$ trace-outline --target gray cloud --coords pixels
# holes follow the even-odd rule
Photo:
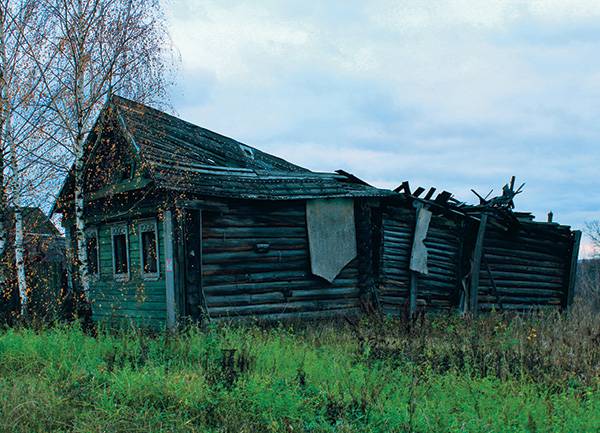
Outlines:
[[[186,119],[284,157],[315,170],[344,168],[379,186],[393,187],[407,178],[411,183],[451,190],[462,199],[472,200],[471,188],[486,192],[492,187],[498,190],[511,174],[528,183],[517,203],[520,209],[535,212],[541,219],[551,208],[560,222],[582,228],[584,221],[600,217],[600,191],[597,172],[600,165],[600,55],[600,4],[595,1],[562,2],[557,0],[538,1],[491,1],[477,4],[466,0],[419,2],[400,1],[334,2],[263,1],[259,2],[179,0],[168,4],[174,42],[182,54],[181,84],[173,91],[173,106]]]

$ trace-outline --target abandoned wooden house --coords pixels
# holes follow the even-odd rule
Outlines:
[[[129,319],[151,326],[172,326],[182,317],[211,319],[259,316],[270,319],[284,319],[288,317],[324,317],[342,314],[358,314],[368,281],[360,277],[370,273],[358,271],[370,266],[370,254],[360,252],[370,244],[371,233],[367,218],[361,218],[371,199],[394,193],[372,187],[345,173],[315,173],[241,143],[135,102],[115,96],[107,103],[87,141],[84,183],[88,254],[91,277],[90,299],[94,319],[110,321]],[[55,206],[55,212],[61,213],[67,236],[73,240],[74,226],[73,204],[74,184],[72,171],[65,183]]]
[[[536,222],[531,214],[514,212],[513,198],[521,189],[514,191],[514,179],[504,187],[502,195],[489,200],[481,197],[479,205],[466,205],[453,200],[450,193],[442,192],[434,198],[434,188],[421,198],[426,189],[419,188],[412,193],[407,182],[397,189],[398,196],[385,198],[381,201],[380,220],[381,231],[379,265],[378,302],[386,313],[396,315],[419,310],[457,310],[465,312],[544,309],[564,309],[572,303],[581,233],[552,221]]]
[[[59,307],[60,293],[65,283],[65,245],[64,238],[43,211],[37,207],[23,207],[22,211],[23,217],[26,279],[29,293],[29,303],[28,307],[30,314],[37,316],[51,316],[56,313]],[[20,305],[14,255],[14,242],[15,234],[14,230],[9,230],[8,243],[11,247],[3,257],[4,269],[8,269],[7,284],[1,288],[0,321],[10,320],[12,315],[17,314]],[[10,207],[5,214],[8,227],[14,227],[14,210]]]
[[[449,311],[524,310],[532,308],[564,308],[571,304],[580,234],[553,222],[538,223],[528,214],[513,212],[514,180],[501,196],[470,206],[460,203],[445,191],[434,197],[435,189],[410,191],[408,182],[395,191],[377,189],[346,172],[316,173],[141,104],[115,96],[105,106],[87,140],[84,185],[87,244],[91,282],[90,299],[95,320],[135,322],[155,327],[174,326],[182,319],[215,320],[252,317],[273,320],[292,318],[319,318],[360,313],[370,308],[394,315],[424,311]],[[65,231],[74,249],[74,172],[69,174],[54,208],[61,215]]]

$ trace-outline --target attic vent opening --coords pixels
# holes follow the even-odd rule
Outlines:
[[[253,149],[247,146],[241,145],[240,144],[240,148],[245,155],[246,156],[251,159],[254,159],[254,153]]]

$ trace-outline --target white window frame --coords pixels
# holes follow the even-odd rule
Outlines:
[[[145,219],[137,222],[137,226],[139,246],[140,268],[140,274],[143,280],[158,280],[160,277],[160,257],[159,240],[158,225],[156,219]],[[156,252],[156,272],[144,272],[144,261],[143,240],[142,233],[153,231],[155,236]]]
[[[125,282],[130,280],[131,266],[129,247],[129,231],[127,223],[122,222],[111,225],[111,245],[113,268],[113,277],[115,281]],[[120,235],[125,234],[125,244],[127,264],[127,273],[116,273],[116,260],[114,244],[114,239],[115,235]]]
[[[96,237],[96,265],[97,273],[93,274],[89,271],[89,263],[88,266],[88,274],[91,278],[95,279],[99,279],[101,274],[100,261],[100,243],[99,232],[97,227],[91,227],[86,229],[85,234],[85,241],[86,239],[85,246],[87,251],[87,242],[90,237]],[[89,261],[89,255],[88,258]]]

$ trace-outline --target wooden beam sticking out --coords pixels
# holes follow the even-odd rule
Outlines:
[[[372,186],[368,184],[368,183],[354,175],[341,169],[335,171],[336,173],[346,177],[355,183],[360,184],[367,186]]]
[[[170,330],[174,330],[176,326],[176,312],[175,293],[174,252],[174,228],[172,211],[169,210],[164,212],[164,218],[163,222],[164,228],[164,240],[165,270],[166,302],[167,328]]]
[[[422,187],[418,187],[413,193],[412,195],[415,197],[419,197],[425,190],[426,189]]]
[[[431,187],[424,198],[424,200],[430,200],[433,196],[436,190],[436,188],[435,187]]]
[[[571,259],[569,271],[569,275],[566,300],[566,307],[569,308],[572,304],[574,299],[576,279],[577,274],[578,256],[579,252],[582,233],[581,231],[573,231],[573,241],[572,246]]]
[[[483,251],[483,247],[488,216],[486,213],[483,213],[480,220],[477,237],[473,254],[472,261],[469,307],[470,312],[474,315],[478,315],[478,295],[479,289],[480,271]]]
[[[408,181],[404,181],[401,185],[394,190],[394,192],[400,193],[404,193],[408,195],[410,195],[411,194],[409,182]]]
[[[436,197],[435,202],[439,204],[446,204],[448,200],[452,197],[452,194],[451,193],[447,191],[443,191]]]

